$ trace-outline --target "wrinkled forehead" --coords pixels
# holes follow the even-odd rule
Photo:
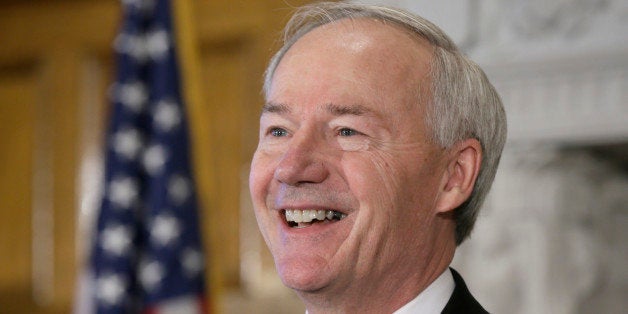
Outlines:
[[[433,48],[428,41],[407,29],[394,23],[366,17],[358,18],[345,18],[315,27],[296,40],[285,53],[284,57],[302,49],[320,48],[336,49],[342,47],[347,51],[364,56],[369,53],[383,60],[406,62],[408,66],[424,67],[432,61]]]
[[[380,98],[379,102],[384,102],[388,99],[392,100],[409,93],[416,99],[418,94],[428,92],[422,86],[429,86],[429,75],[433,52],[432,46],[425,40],[418,39],[400,26],[369,18],[350,19],[346,18],[316,28],[305,34],[293,44],[280,61],[275,71],[269,91],[268,101],[284,102],[284,99],[272,99],[278,95],[284,96],[294,90],[303,89],[343,93],[359,93],[365,96]]]

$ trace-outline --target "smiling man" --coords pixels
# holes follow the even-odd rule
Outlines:
[[[498,96],[481,69],[460,53],[450,39],[432,23],[404,11],[382,7],[343,3],[320,3],[300,8],[287,25],[284,45],[272,59],[266,73],[265,90],[266,102],[261,115],[259,144],[254,156],[250,176],[250,189],[259,226],[284,284],[296,291],[311,313],[485,313],[483,309],[472,297],[459,275],[449,267],[456,248],[469,235],[481,204],[493,180],[506,136],[505,114]]]

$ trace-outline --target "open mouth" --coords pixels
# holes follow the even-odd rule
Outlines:
[[[344,219],[347,215],[343,213],[337,211],[331,210],[307,210],[291,209],[283,210],[283,214],[288,225],[292,228],[304,228],[312,225],[316,223],[332,222],[337,221]]]

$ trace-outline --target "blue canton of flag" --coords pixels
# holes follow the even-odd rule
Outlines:
[[[114,44],[117,55],[117,80],[112,88],[113,106],[107,139],[104,195],[98,219],[91,259],[91,268],[95,277],[94,302],[97,313],[205,313],[204,297],[204,261],[202,253],[197,204],[191,172],[187,126],[180,90],[169,0],[123,0],[124,14],[122,29]]]

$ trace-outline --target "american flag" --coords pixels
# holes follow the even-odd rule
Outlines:
[[[205,313],[207,309],[204,300],[204,267],[198,211],[190,163],[188,131],[180,89],[169,0],[123,0],[123,20],[122,28],[114,43],[117,61],[117,79],[111,90],[113,105],[107,134],[104,194],[97,220],[97,226],[91,258],[91,268],[94,278],[94,305],[96,313]]]

